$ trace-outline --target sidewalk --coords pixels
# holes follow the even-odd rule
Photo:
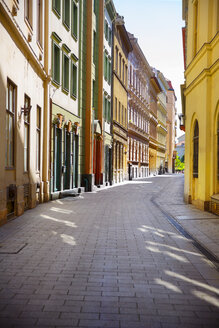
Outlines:
[[[219,217],[209,212],[205,212],[198,209],[193,205],[185,204],[183,200],[183,191],[184,181],[183,177],[176,175],[174,176],[179,177],[173,180],[171,178],[168,185],[168,193],[161,193],[158,197],[156,201],[164,211],[173,217],[188,233],[219,260]]]

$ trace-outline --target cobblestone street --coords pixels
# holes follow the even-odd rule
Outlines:
[[[182,175],[166,176],[131,181],[133,182],[92,193],[85,193],[77,198],[67,198],[42,204],[0,228],[0,326],[4,328],[11,327],[65,327],[152,328],[191,327],[206,328],[219,326],[219,274],[213,264],[184,236],[178,232],[151,198],[170,211],[175,211],[171,204],[173,198],[178,208],[177,216],[180,216],[180,209],[183,205],[182,195],[183,181]]]

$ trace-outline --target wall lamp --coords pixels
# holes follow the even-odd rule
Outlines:
[[[31,105],[27,107],[21,107],[21,114],[24,113],[24,115],[28,115],[30,113],[32,106]]]

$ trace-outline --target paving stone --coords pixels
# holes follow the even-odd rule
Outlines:
[[[218,327],[218,303],[219,284],[218,273],[205,257],[183,236],[170,224],[162,212],[150,200],[152,195],[165,210],[179,216],[198,215],[199,211],[192,208],[174,205],[175,194],[183,187],[181,178],[176,176],[147,178],[150,184],[139,183],[135,181],[119,187],[109,188],[96,193],[85,193],[82,199],[62,199],[62,205],[55,201],[42,204],[0,228],[1,239],[11,245],[16,239],[16,244],[27,244],[20,254],[0,255],[0,326],[9,327],[63,327],[154,328],[179,327],[188,328]],[[196,225],[188,224],[189,218],[181,222],[204,237],[204,222],[208,229],[208,234],[212,231],[210,227],[212,220],[194,220]],[[46,220],[42,215],[53,217],[59,221]],[[68,239],[74,238],[75,245],[68,244]],[[216,240],[210,246],[215,247]]]

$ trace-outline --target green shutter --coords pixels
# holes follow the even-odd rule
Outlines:
[[[60,49],[58,45],[53,41],[53,45],[52,60],[52,71],[53,81],[58,84],[60,84]]]
[[[75,2],[73,0],[72,3],[72,30],[71,28],[72,32],[72,37],[73,35],[76,39],[78,36],[78,8]]]
[[[63,22],[65,26],[69,29],[70,27],[70,0],[64,0],[63,3]]]

